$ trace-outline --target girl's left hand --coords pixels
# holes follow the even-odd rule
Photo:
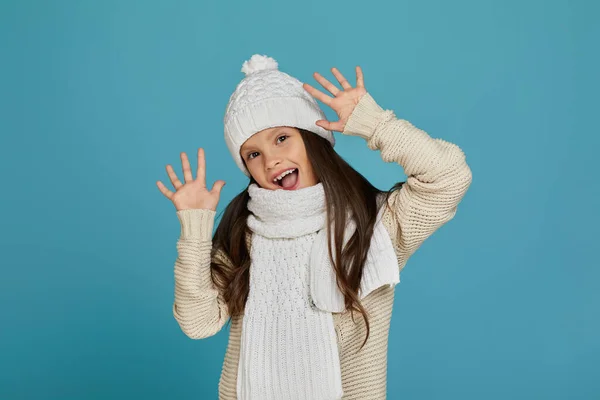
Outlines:
[[[360,99],[367,92],[364,86],[364,82],[362,70],[358,65],[356,71],[357,81],[354,89],[339,71],[335,67],[331,69],[333,74],[341,85],[344,90],[340,90],[316,71],[313,75],[316,80],[335,97],[331,97],[318,90],[306,83],[302,84],[304,88],[314,97],[330,107],[338,114],[339,120],[334,122],[323,120],[315,121],[317,125],[327,130],[334,131],[343,132],[346,124],[349,118]]]

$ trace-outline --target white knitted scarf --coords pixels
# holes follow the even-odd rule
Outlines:
[[[335,272],[329,259],[327,246],[325,194],[322,183],[293,191],[264,189],[252,183],[248,189],[249,195],[248,208],[251,212],[247,221],[252,233],[250,279],[250,288],[243,319],[237,385],[237,397],[242,400],[300,399],[329,400],[339,399],[343,396],[339,354],[332,313],[345,311],[344,298],[337,285]],[[399,268],[391,240],[381,220],[384,207],[380,207],[359,290],[360,299],[385,284],[394,285],[399,282]],[[346,227],[344,245],[356,229],[354,221],[350,218]]]

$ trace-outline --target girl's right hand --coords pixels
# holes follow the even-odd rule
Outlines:
[[[167,198],[173,202],[177,211],[188,209],[209,209],[215,211],[220,197],[221,190],[225,184],[224,180],[219,180],[214,183],[211,191],[207,190],[205,173],[206,167],[205,163],[204,150],[201,148],[198,149],[198,170],[196,179],[193,178],[191,168],[187,156],[184,152],[180,153],[184,175],[185,184],[180,182],[171,165],[167,165],[166,168],[171,182],[176,190],[175,194],[167,188],[161,181],[157,181],[157,185],[159,189]]]

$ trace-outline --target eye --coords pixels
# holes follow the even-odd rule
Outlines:
[[[282,135],[277,138],[279,139],[283,137],[286,138],[289,136],[287,135]]]
[[[282,135],[277,137],[277,142],[280,143],[279,139],[284,138],[286,138],[290,136],[288,135]],[[247,160],[253,159],[252,154],[258,153],[256,152],[251,152],[253,153],[249,153],[247,157],[249,159]]]

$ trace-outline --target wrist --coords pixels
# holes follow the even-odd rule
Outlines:
[[[369,93],[365,93],[360,99],[345,125],[344,130],[342,133],[346,135],[359,136],[367,140],[372,136],[378,124],[384,115],[385,110],[378,105]]]
[[[180,239],[187,239],[212,240],[212,233],[216,211],[209,209],[186,209],[177,211],[177,215],[181,225]]]

